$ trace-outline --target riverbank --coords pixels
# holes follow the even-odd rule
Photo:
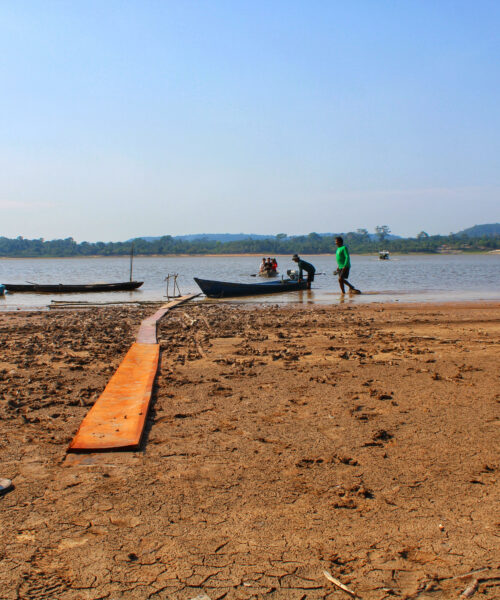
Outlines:
[[[67,312],[0,314],[3,347],[0,361],[2,437],[0,448],[1,477],[11,478],[16,488],[1,499],[1,597],[39,599],[156,598],[191,599],[203,591],[211,598],[333,599],[341,597],[321,574],[324,568],[364,598],[456,598],[472,577],[459,577],[479,568],[484,579],[493,575],[499,548],[495,511],[498,504],[498,380],[491,366],[499,363],[500,303],[401,305],[286,306],[199,305],[180,307],[160,324],[161,366],[143,451],[66,460],[65,450],[84,416],[124,356],[142,320],[152,309],[117,307]],[[479,584],[485,598],[496,597],[492,579]]]
[[[251,253],[246,252],[244,253],[188,253],[166,254],[134,254],[134,258],[213,258],[217,257],[224,258],[253,257],[261,258],[270,256],[275,257],[290,258],[293,253],[275,253],[271,252]],[[0,256],[0,260],[37,260],[42,259],[46,260],[55,259],[61,260],[68,259],[125,259],[130,260],[130,254],[105,255],[85,255],[63,256]],[[472,250],[468,251],[460,250],[452,252],[405,252],[391,251],[389,256],[438,256],[461,255],[477,255],[500,254],[500,249],[493,250]],[[380,251],[375,250],[368,252],[352,252],[350,256],[371,256],[378,257]],[[335,256],[335,251],[327,253],[313,253],[303,252],[304,256],[316,257],[331,256]]]

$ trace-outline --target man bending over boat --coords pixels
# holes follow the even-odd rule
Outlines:
[[[344,285],[348,285],[350,294],[351,293],[361,294],[360,290],[356,289],[352,284],[348,282],[347,278],[349,275],[351,265],[349,252],[343,241],[343,237],[336,237],[335,241],[337,246],[336,255],[336,259],[338,267],[337,271],[339,284],[342,294],[345,294],[345,289]]]
[[[292,260],[297,263],[299,270],[299,275],[298,280],[303,282],[303,271],[307,271],[307,289],[311,289],[311,284],[314,280],[314,276],[316,269],[312,264],[300,259],[299,255],[293,254]]]

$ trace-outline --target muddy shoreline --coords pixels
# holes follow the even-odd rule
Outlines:
[[[2,352],[0,359],[1,477],[12,478],[15,488],[0,499],[1,598],[94,600],[106,598],[190,600],[203,592],[212,599],[332,599],[347,597],[323,577],[324,568],[367,600],[386,598],[455,599],[476,576],[482,598],[497,598],[499,539],[498,519],[499,415],[500,303],[459,304],[322,306],[182,305],[158,326],[162,357],[142,450],[66,460],[66,446],[133,341],[141,321],[155,310],[148,307],[107,307],[67,311],[0,313]]]

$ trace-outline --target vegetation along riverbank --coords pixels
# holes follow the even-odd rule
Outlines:
[[[173,236],[167,235],[156,238],[141,238],[120,242],[78,242],[71,238],[51,240],[0,237],[0,257],[66,257],[89,256],[120,256],[130,254],[133,242],[135,253],[143,256],[166,255],[229,255],[254,254],[263,255],[294,254],[318,254],[331,253],[335,247],[335,234],[319,234],[314,232],[307,235],[293,236],[285,235],[244,237],[221,234],[220,239],[214,239],[214,235],[200,236]],[[482,252],[500,249],[500,225],[493,224],[486,226],[478,226],[457,234],[443,235],[429,235],[423,231],[414,238],[403,238],[391,235],[389,227],[381,226],[376,234],[369,234],[366,229],[359,229],[355,232],[342,233],[342,235],[351,252],[360,254],[377,252],[382,249],[394,253],[423,253]],[[225,240],[234,237],[242,238]]]

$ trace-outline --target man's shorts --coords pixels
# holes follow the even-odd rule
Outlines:
[[[350,270],[350,267],[347,266],[345,267],[339,271],[339,279],[341,279],[345,280],[348,278]]]

